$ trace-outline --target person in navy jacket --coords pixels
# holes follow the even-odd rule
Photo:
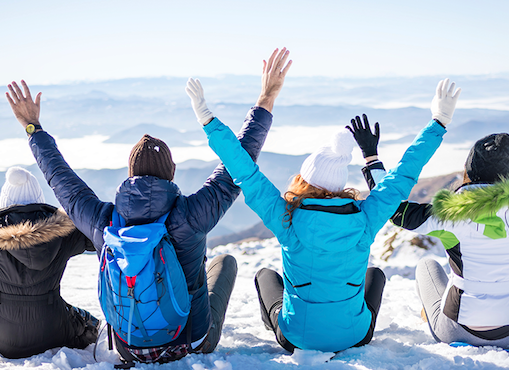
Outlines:
[[[126,221],[127,225],[150,223],[169,212],[166,223],[168,231],[187,280],[189,291],[198,280],[198,288],[193,296],[189,323],[177,339],[171,342],[171,346],[150,349],[130,348],[115,337],[118,350],[124,360],[161,361],[177,359],[189,352],[211,353],[219,341],[226,308],[234,283],[237,269],[235,259],[231,256],[221,256],[211,262],[209,270],[205,271],[206,253],[206,236],[226,212],[240,193],[240,188],[236,186],[223,165],[218,165],[200,189],[190,196],[183,196],[173,180],[175,168],[170,151],[164,142],[146,135],[134,146],[129,159],[128,177],[117,189],[115,203],[101,201],[92,190],[76,174],[65,161],[54,140],[41,126],[39,120],[41,93],[33,100],[27,84],[21,80],[23,90],[14,82],[8,86],[10,92],[7,97],[16,117],[29,135],[29,145],[38,164],[58,200],[78,229],[91,240],[99,254],[103,246],[103,229],[110,224],[113,207]],[[281,84],[279,79],[271,77],[269,73],[273,68],[280,68],[286,59],[285,49],[280,52],[276,50],[264,67],[262,79],[262,91],[255,106],[251,108],[237,137],[240,141],[252,160],[256,160],[260,152],[272,122],[271,108],[277,95],[268,94]]]

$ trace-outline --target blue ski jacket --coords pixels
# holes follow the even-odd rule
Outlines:
[[[371,320],[371,314],[364,300],[365,278],[371,245],[377,233],[397,209],[401,201],[407,198],[422,169],[440,145],[445,129],[435,121],[431,121],[420,133],[399,162],[370,193],[366,200],[357,201],[350,199],[304,199],[303,208],[295,209],[291,225],[283,221],[286,203],[278,190],[263,174],[242,148],[230,129],[221,123],[217,118],[204,127],[209,139],[209,145],[218,155],[235,181],[243,190],[246,202],[258,215],[269,229],[274,233],[281,245],[284,277],[283,307],[277,320],[284,336],[298,348],[325,351],[339,351],[355,345],[366,336]],[[342,206],[351,210],[343,214],[331,213],[326,211],[305,209],[307,205],[330,206]]]
[[[127,224],[139,224],[150,223],[169,212],[166,225],[180,263],[181,263],[190,291],[198,279],[198,288],[193,297],[191,306],[192,342],[199,340],[207,334],[211,324],[211,316],[205,272],[206,248],[206,235],[222,217],[240,193],[240,189],[236,186],[221,163],[197,192],[189,196],[183,196],[175,183],[152,176],[131,177],[127,179],[118,187],[115,200],[115,206],[118,213],[125,219]],[[92,241],[99,255],[104,244],[103,229],[110,224],[114,205],[110,202],[102,202],[96,195],[77,175],[68,165],[59,151],[54,139],[47,132],[41,131],[31,135],[29,143],[34,156],[49,185],[53,190],[58,200],[78,229]],[[256,161],[272,123],[272,114],[261,107],[254,107],[248,113],[238,137],[251,159]],[[171,343],[176,345],[186,343],[186,330],[181,330],[184,334]]]

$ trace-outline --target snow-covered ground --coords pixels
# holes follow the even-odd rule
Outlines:
[[[215,352],[208,355],[190,355],[177,362],[163,365],[137,365],[138,368],[151,369],[157,368],[202,370],[257,369],[375,369],[492,369],[509,368],[509,353],[499,348],[454,348],[434,341],[426,324],[420,318],[421,305],[415,291],[414,270],[418,260],[426,256],[438,259],[445,266],[447,261],[441,245],[424,242],[430,249],[425,249],[412,245],[413,233],[387,225],[379,234],[372,248],[371,264],[382,268],[388,278],[373,340],[368,346],[349,349],[336,354],[297,350],[292,356],[278,345],[272,332],[266,331],[260,318],[259,305],[253,281],[254,274],[263,266],[281,270],[281,261],[279,245],[275,239],[220,246],[208,251],[210,258],[226,252],[235,255],[240,270],[229,306],[221,340]],[[84,350],[57,348],[27,359],[11,360],[0,358],[0,368],[70,369],[74,368],[99,369],[112,369],[118,359],[115,353],[108,351],[106,336],[104,331],[97,344],[97,363],[93,357],[93,344]],[[95,254],[77,256],[70,260],[62,284],[62,293],[68,302],[86,309],[103,319],[96,295],[96,287],[98,263]]]

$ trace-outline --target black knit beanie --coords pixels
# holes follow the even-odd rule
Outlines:
[[[485,137],[476,142],[472,148],[467,158],[465,165],[465,170],[471,182],[482,182],[493,183],[500,180],[503,176],[505,178],[509,177],[509,134],[505,133],[492,134]]]
[[[147,134],[145,134],[139,142],[132,148],[129,159],[128,172],[128,177],[139,176],[143,176],[148,175],[172,181],[174,177],[175,168],[175,164],[172,159],[171,153],[167,145],[160,139],[154,138]]]

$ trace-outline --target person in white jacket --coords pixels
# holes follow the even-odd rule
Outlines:
[[[509,133],[494,133],[477,141],[466,159],[463,184],[454,191],[443,189],[436,194],[432,204],[421,204],[410,202],[403,202],[391,219],[394,224],[420,234],[439,237],[448,255],[451,272],[449,277],[438,262],[430,258],[419,261],[416,270],[417,292],[422,302],[432,335],[437,341],[446,343],[461,342],[477,346],[497,346],[509,349],[509,242],[508,237],[509,228]],[[370,164],[362,170],[370,187],[375,186],[384,170],[379,162]]]

